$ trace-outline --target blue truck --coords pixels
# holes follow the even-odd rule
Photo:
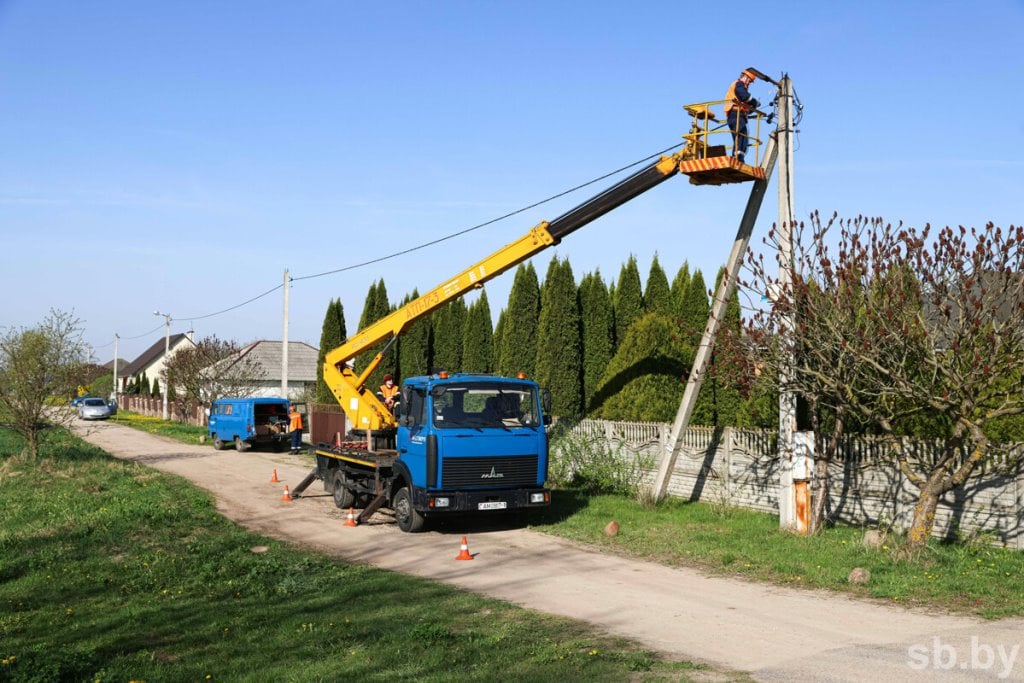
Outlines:
[[[321,480],[339,508],[361,507],[360,521],[365,521],[383,505],[391,507],[400,531],[419,532],[429,517],[457,513],[519,513],[550,504],[550,491],[544,487],[547,476],[547,436],[549,395],[529,379],[441,372],[434,375],[409,378],[403,383],[396,428],[376,434],[363,432],[348,435],[359,439],[315,446],[316,468],[313,476]]]
[[[747,166],[722,155],[711,160],[697,128],[700,111],[694,110],[696,133],[688,135],[685,149],[661,158],[551,221],[543,221],[514,241],[354,334],[338,347],[327,351],[322,369],[323,380],[339,404],[352,430],[345,437],[339,432],[333,442],[314,445],[316,466],[292,494],[300,493],[319,477],[340,508],[362,507],[359,521],[366,521],[380,506],[390,506],[402,531],[419,531],[429,517],[456,512],[485,515],[549,505],[551,492],[545,487],[548,457],[546,426],[551,423],[550,395],[527,378],[436,372],[404,379],[397,415],[372,389],[370,380],[395,342],[418,321],[560,241],[578,229],[672,177],[684,173],[696,184],[722,184],[764,178],[763,169]],[[355,360],[370,358],[357,372]]]
[[[266,397],[262,398],[223,398],[214,400],[210,408],[208,435],[216,450],[221,450],[232,444],[239,452],[243,452],[254,446],[266,446],[276,450],[282,450],[288,440],[289,412],[289,400],[282,398]]]

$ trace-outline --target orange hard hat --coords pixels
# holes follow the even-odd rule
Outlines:
[[[746,76],[752,80],[752,81],[757,79],[756,73],[749,69],[745,69],[741,72],[741,76]]]

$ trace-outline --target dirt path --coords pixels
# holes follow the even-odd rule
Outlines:
[[[430,531],[420,534],[403,534],[380,512],[370,524],[355,529],[342,526],[344,517],[316,481],[307,491],[308,496],[289,503],[280,501],[284,483],[294,488],[310,469],[288,454],[217,452],[209,446],[190,446],[111,423],[75,423],[72,427],[89,441],[116,456],[183,476],[214,494],[219,512],[248,528],[271,537],[296,542],[347,559],[444,582],[535,609],[586,621],[672,656],[748,672],[759,681],[937,681],[1024,680],[1024,619],[985,622],[970,618],[933,615],[849,599],[829,593],[794,590],[708,576],[689,569],[677,569],[590,552],[545,534],[523,530],[474,531],[468,539],[473,562],[457,562],[461,531]],[[282,484],[268,483],[275,467]]]

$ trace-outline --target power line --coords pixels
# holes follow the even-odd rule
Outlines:
[[[270,289],[241,303],[219,311],[200,316],[179,316],[179,319],[192,321],[205,319],[226,313],[246,305],[271,294],[284,286],[283,283],[277,285]]]
[[[579,185],[554,195],[498,217],[434,240],[377,258],[336,269],[315,274],[290,278],[295,281],[317,278],[359,268],[388,260],[435,245],[482,228],[537,207],[620,173],[650,160],[676,148],[680,145],[677,143],[672,146]]]
[[[555,200],[630,169],[666,153],[678,147],[680,143],[676,143],[671,146],[581,184],[503,215],[476,225],[415,246],[370,260],[319,273],[304,276],[288,278],[290,282],[312,279],[356,269],[391,259],[441,243],[493,224]],[[262,293],[238,304],[215,312],[197,316],[178,316],[178,320],[187,320],[191,322],[217,316],[235,310],[260,299],[284,287],[284,283],[278,284]],[[119,337],[124,341],[130,341],[150,335],[165,325],[162,324],[147,332],[133,337]],[[114,342],[110,342],[95,349],[105,348]]]

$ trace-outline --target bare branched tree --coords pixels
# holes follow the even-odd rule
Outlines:
[[[889,438],[899,470],[919,491],[908,539],[913,551],[923,546],[932,533],[939,499],[978,472],[991,453],[990,428],[1001,420],[1024,413],[1024,376],[1020,360],[1024,355],[1024,228],[1011,226],[1005,231],[989,223],[984,229],[946,228],[937,231],[886,224],[880,219],[829,220],[826,224],[814,213],[808,226],[800,225],[794,234],[795,282],[785,289],[777,280],[778,267],[751,254],[746,264],[753,278],[744,285],[753,292],[771,292],[771,307],[756,313],[749,322],[751,345],[768,371],[775,373],[792,362],[787,389],[807,397],[814,406],[830,410],[834,418],[832,449],[851,418]],[[914,432],[939,439],[943,447],[937,457],[916,456],[903,448],[902,435]]]
[[[218,339],[215,335],[199,340],[193,347],[181,349],[171,357],[161,377],[162,383],[169,389],[173,385],[180,413],[184,414],[189,403],[194,402],[208,407],[215,399],[226,396],[239,397],[252,396],[257,390],[257,385],[266,375],[265,369],[258,361],[242,353],[242,347],[234,341]]]
[[[14,430],[25,438],[30,456],[38,458],[40,433],[47,423],[67,423],[73,415],[70,411],[60,409],[83,381],[90,351],[82,338],[81,322],[70,313],[52,309],[47,317],[33,328],[10,329],[0,336],[0,407]]]

